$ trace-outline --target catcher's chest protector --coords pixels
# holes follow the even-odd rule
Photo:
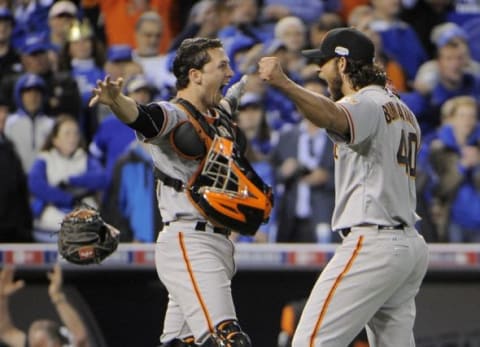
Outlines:
[[[186,193],[193,205],[214,225],[231,229],[245,235],[254,235],[261,224],[267,222],[273,205],[273,198],[272,189],[257,174],[243,155],[246,145],[246,140],[224,110],[217,109],[219,115],[212,126],[206,119],[194,106],[184,99],[177,99],[177,103],[183,107],[200,141],[194,139],[191,148],[183,148],[184,155],[193,159],[202,159],[197,171],[190,179],[187,185]]]

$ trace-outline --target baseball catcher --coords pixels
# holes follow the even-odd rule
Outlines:
[[[92,207],[85,205],[81,205],[65,216],[60,226],[58,241],[58,249],[60,254],[68,261],[75,264],[84,265],[95,263],[99,263],[102,261],[116,250],[119,242],[119,231],[110,225],[104,222],[97,210]]]

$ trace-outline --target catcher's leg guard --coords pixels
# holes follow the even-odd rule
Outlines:
[[[252,345],[249,337],[246,333],[242,331],[240,326],[238,322],[234,320],[230,320],[219,323],[216,328],[216,335],[212,335],[200,346],[203,347],[252,347]]]
[[[194,339],[193,336],[181,340],[179,339],[175,339],[165,343],[162,344],[158,347],[194,347],[198,346],[194,343]]]

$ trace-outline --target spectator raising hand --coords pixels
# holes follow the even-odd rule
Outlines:
[[[6,268],[0,272],[0,296],[2,299],[11,295],[24,286],[24,281],[22,280],[13,281],[13,276],[14,272],[12,268]]]
[[[63,279],[62,272],[59,264],[56,264],[54,267],[52,272],[47,272],[47,276],[50,282],[48,289],[48,293],[54,304],[61,303],[59,302],[66,299],[62,291],[62,287]]]
[[[25,286],[25,284],[23,280],[14,281],[14,271],[12,267],[7,267],[0,272],[0,341],[12,347],[25,345],[26,334],[14,326],[11,320],[8,307],[9,303],[9,297]]]
[[[48,293],[52,303],[55,305],[55,308],[63,323],[67,328],[70,335],[73,340],[72,346],[83,347],[87,347],[89,346],[87,330],[75,308],[68,302],[62,288],[63,282],[63,277],[61,268],[58,262],[54,267],[52,272],[47,273],[47,276],[50,282],[48,289]],[[30,331],[33,330],[31,326]]]
[[[11,267],[7,267],[0,271],[0,342],[5,344],[10,347],[37,346],[47,346],[58,347],[66,345],[77,347],[86,347],[90,346],[88,339],[87,329],[83,322],[81,317],[67,299],[62,288],[62,270],[58,262],[54,267],[52,272],[46,274],[50,282],[48,289],[48,293],[52,303],[64,326],[54,321],[45,319],[36,319],[29,327],[28,334],[16,327],[12,322],[9,309],[9,298],[26,285],[23,280],[14,280],[14,269]]]

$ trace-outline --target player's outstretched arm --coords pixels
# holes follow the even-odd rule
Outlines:
[[[108,106],[117,117],[123,122],[128,124],[134,122],[138,116],[138,111],[136,102],[131,98],[125,95],[121,92],[123,84],[123,79],[121,78],[114,81],[111,80],[110,76],[106,76],[103,81],[98,80],[96,87],[92,91],[93,96],[88,105],[91,107],[98,103]]]
[[[263,57],[259,63],[259,70],[260,78],[279,89],[291,99],[296,105],[303,115],[309,119],[313,123],[319,127],[328,129],[342,135],[348,135],[349,129],[347,118],[346,111],[330,99],[324,96],[308,90],[297,84],[287,77],[282,69],[278,58],[274,57]]]
[[[60,264],[56,263],[52,272],[46,274],[50,281],[48,292],[51,300],[56,310],[62,321],[62,322],[72,335],[74,340],[75,347],[86,347],[90,346],[88,336],[87,329],[77,311],[68,301],[62,289],[63,278]]]
[[[14,273],[14,269],[10,267],[7,267],[0,271],[0,341],[11,347],[21,347],[25,346],[26,338],[26,334],[22,331],[13,325],[10,314],[9,307],[9,297],[20,289],[24,287],[24,280],[13,281]]]

